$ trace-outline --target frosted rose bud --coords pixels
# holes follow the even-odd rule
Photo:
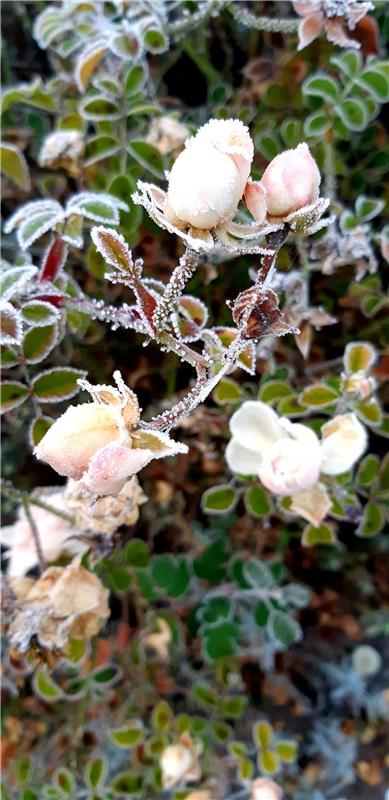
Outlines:
[[[253,217],[257,222],[261,222],[265,220],[267,212],[266,191],[260,182],[249,179],[244,192],[244,202]]]
[[[333,475],[337,475],[347,471],[351,468],[360,457],[365,450],[367,445],[367,435],[364,427],[353,413],[348,413],[343,415],[339,415],[325,424],[322,428],[321,454],[322,458],[321,470],[324,474]]]
[[[311,487],[316,483],[320,472],[320,453],[319,444],[314,433],[306,429],[312,436],[311,442],[297,439],[282,439],[273,443],[264,455],[262,462],[258,469],[258,475],[264,486],[274,493],[280,495],[289,495]]]
[[[321,177],[316,163],[311,154],[307,145],[303,142],[294,149],[285,151],[274,158],[265,170],[260,183],[266,193],[266,200],[268,213],[273,216],[286,216],[297,210],[313,203],[318,199]]]
[[[170,172],[165,215],[178,223],[188,224],[196,228],[207,230],[232,219],[243,194],[249,175],[254,152],[253,145],[248,129],[241,121],[234,119],[228,120],[211,120],[198,131],[195,137],[188,140],[184,151],[179,155]]]
[[[269,778],[258,778],[251,784],[251,795],[250,800],[281,800],[283,793],[282,788],[272,780]]]
[[[92,456],[103,447],[111,443],[125,438],[124,425],[118,408],[93,402],[74,406],[70,406],[58,420],[49,429],[35,449],[35,455],[40,459],[50,464],[59,474],[79,480],[87,469]]]

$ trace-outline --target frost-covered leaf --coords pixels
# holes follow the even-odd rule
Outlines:
[[[29,325],[36,327],[44,327],[53,323],[59,319],[61,315],[59,310],[49,302],[37,300],[32,300],[25,303],[21,308],[21,315],[24,321]]]
[[[15,213],[8,218],[4,225],[4,232],[7,234],[28,220],[47,213],[52,213],[53,216],[62,214],[63,210],[60,204],[54,200],[34,200],[19,207]]]
[[[358,132],[364,130],[368,122],[369,116],[365,105],[361,100],[354,97],[355,98],[346,98],[335,108],[336,112],[348,130]]]
[[[31,245],[35,241],[48,231],[54,229],[57,223],[62,221],[64,217],[62,210],[60,212],[48,211],[41,212],[25,220],[20,226],[17,233],[18,242],[22,250],[27,250]]]
[[[56,111],[56,100],[54,94],[47,87],[43,85],[40,78],[37,78],[28,84],[24,83],[19,85],[5,90],[2,95],[0,104],[1,112],[5,112],[13,105],[17,103],[22,103],[52,112]]]
[[[92,228],[91,233],[91,237],[98,251],[103,257],[106,262],[111,266],[126,274],[131,275],[134,269],[134,266],[131,253],[123,236],[112,229],[106,228],[102,226]]]
[[[302,87],[303,93],[309,96],[321,97],[324,100],[332,102],[336,101],[340,88],[336,80],[324,73],[321,73],[307,78],[304,82]]]
[[[45,49],[57,38],[74,25],[71,18],[66,18],[62,9],[50,6],[47,6],[36,18],[33,30],[34,37],[41,49]]]
[[[298,622],[293,617],[282,611],[275,610],[270,612],[267,627],[267,631],[277,643],[282,644],[285,648],[302,639],[302,630]]]
[[[383,507],[379,504],[370,500],[364,507],[362,519],[356,531],[355,530],[356,535],[362,538],[369,538],[378,534],[383,528],[385,524],[385,515]]]
[[[158,149],[151,144],[140,140],[131,140],[127,147],[129,155],[131,156],[154,176],[160,179],[164,179],[164,164],[162,156]]]
[[[19,148],[15,145],[5,142],[1,142],[0,145],[1,172],[20,188],[25,191],[29,191],[30,187],[30,178],[28,166],[25,157]]]
[[[21,405],[26,400],[29,395],[29,390],[24,384],[14,381],[3,381],[0,386],[1,405],[0,414],[14,409]]]
[[[22,347],[23,353],[26,363],[31,364],[37,364],[45,359],[58,342],[58,327],[56,323],[45,327],[32,327],[24,336]]]
[[[112,121],[120,119],[125,116],[125,110],[119,106],[115,100],[102,94],[90,97],[87,94],[79,104],[79,113],[87,120],[97,122]]]
[[[213,398],[217,404],[222,406],[230,404],[234,404],[240,402],[242,398],[241,390],[239,384],[231,378],[223,377],[217,385],[213,393]]]
[[[316,384],[304,389],[300,396],[300,401],[305,405],[317,408],[322,408],[335,402],[338,398],[338,393],[336,390],[325,384]]]
[[[161,29],[154,27],[149,27],[143,34],[143,39],[144,45],[147,51],[153,54],[159,54],[164,52],[168,49],[169,45],[169,41],[165,34]]]
[[[375,100],[381,104],[389,102],[389,82],[388,75],[382,70],[374,68],[374,65],[369,65],[358,75],[357,83],[370,93]]]
[[[376,349],[368,342],[350,342],[345,349],[343,360],[345,368],[349,373],[355,373],[360,371],[367,372],[373,365],[376,359]]]
[[[90,138],[87,142],[86,146],[84,162],[85,166],[89,166],[113,155],[120,150],[120,144],[114,136],[106,135],[99,135]]]
[[[320,137],[329,130],[332,124],[330,116],[325,111],[319,110],[309,115],[304,122],[304,134],[308,137]]]
[[[62,235],[62,240],[67,243],[76,248],[81,248],[83,245],[83,237],[82,233],[83,223],[83,219],[77,213],[68,217],[66,221]]]
[[[380,465],[380,460],[378,456],[374,454],[369,454],[360,462],[356,476],[356,483],[365,487],[371,485],[379,473]]]
[[[0,303],[0,341],[1,345],[19,345],[22,340],[23,327],[22,320],[20,313],[11,303],[2,301]]]
[[[128,212],[128,205],[121,200],[109,194],[85,192],[74,196],[68,202],[66,208],[66,214],[69,216],[76,214],[83,216],[96,222],[110,223],[116,225],[120,223],[119,210]]]
[[[102,756],[93,758],[87,762],[84,771],[84,779],[88,787],[93,790],[98,789],[103,785],[107,770],[106,760]]]
[[[142,728],[141,723],[136,720],[133,720],[117,729],[111,729],[109,732],[109,736],[112,742],[119,747],[126,749],[131,748],[139,744],[144,738],[144,732]]]
[[[265,589],[272,588],[275,584],[274,576],[270,568],[266,562],[257,558],[252,558],[244,564],[243,569],[244,578],[250,585],[254,589]]]
[[[75,70],[75,79],[80,92],[84,92],[91,76],[106,52],[107,44],[106,39],[99,39],[88,44],[80,53],[77,60]]]
[[[32,382],[32,388],[35,396],[38,401],[44,403],[53,403],[68,399],[74,396],[79,391],[78,382],[79,379],[85,377],[86,371],[68,367],[60,367],[46,370],[35,377]]]
[[[357,215],[360,220],[364,222],[370,221],[382,212],[385,207],[385,200],[377,198],[368,197],[364,195],[361,195],[357,198],[355,206]]]
[[[337,539],[334,528],[329,524],[322,523],[318,526],[314,526],[310,524],[305,527],[302,538],[302,544],[307,547],[318,544],[325,545],[331,545],[336,543]]]
[[[355,406],[355,411],[358,417],[365,423],[371,426],[375,427],[380,425],[382,420],[382,409],[380,404],[376,398],[372,396],[358,402]]]
[[[35,417],[30,426],[29,431],[29,437],[33,448],[38,444],[54,422],[54,420],[47,416],[41,415]]]
[[[258,485],[254,485],[246,489],[244,496],[245,507],[248,513],[255,518],[260,518],[270,513],[272,509],[268,494],[264,488]]]
[[[51,676],[46,665],[38,668],[35,673],[32,681],[34,690],[39,696],[42,699],[46,702],[55,702],[63,697],[63,693],[60,687]]]
[[[143,87],[147,79],[147,74],[144,65],[138,64],[131,67],[127,73],[125,79],[125,91],[126,95],[131,95],[135,94],[140,91]]]
[[[201,502],[203,511],[210,514],[228,514],[235,506],[239,496],[236,489],[228,485],[219,485],[206,490],[203,494]]]
[[[0,280],[0,295],[5,300],[11,299],[14,296],[21,293],[23,289],[36,275],[38,271],[36,267],[28,265],[23,266],[8,266],[2,268]]]

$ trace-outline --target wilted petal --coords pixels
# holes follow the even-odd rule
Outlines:
[[[321,7],[321,0],[292,0],[292,3],[294,11],[301,16],[308,16],[319,11]]]
[[[317,12],[307,17],[300,22],[298,31],[299,39],[298,50],[302,50],[318,37],[319,37],[323,29],[324,23],[323,13]]]
[[[233,437],[228,444],[225,451],[225,457],[229,468],[233,473],[243,475],[256,475],[262,459],[260,454],[243,446]]]
[[[263,402],[259,401],[246,401],[232,416],[230,420],[230,429],[232,434],[238,443],[248,449],[255,452],[261,457],[273,442],[286,436],[276,412]]]
[[[327,39],[331,42],[345,48],[349,47],[359,49],[361,44],[356,40],[347,36],[345,30],[345,23],[337,19],[332,19],[327,21],[326,30]]]
[[[331,500],[324,486],[319,483],[317,483],[310,488],[301,491],[293,495],[290,510],[302,517],[313,525],[318,526],[326,516],[331,507]]]
[[[187,445],[175,441],[170,438],[168,434],[160,431],[147,429],[138,429],[132,436],[132,444],[134,448],[146,449],[150,450],[152,454],[152,458],[162,458],[166,456],[171,456],[180,453],[187,453],[188,449]]]
[[[351,468],[364,452],[367,445],[367,434],[364,427],[353,413],[348,413],[343,415],[339,415],[325,424],[322,428],[322,434],[321,451],[322,457],[321,470],[324,474],[337,475],[347,471]]]
[[[120,492],[128,478],[138,472],[151,461],[154,456],[150,450],[146,449],[141,450],[113,444],[105,447],[98,451],[90,461],[88,470],[83,478],[83,482],[91,492],[102,496],[109,495],[115,495]]]

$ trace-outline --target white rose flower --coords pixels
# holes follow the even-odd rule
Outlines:
[[[364,427],[353,413],[346,414],[337,416],[328,422],[322,428],[321,459],[321,470],[324,474],[333,475],[337,475],[347,471],[351,468],[364,452],[367,446],[367,435]]]
[[[257,474],[264,486],[275,494],[282,495],[289,495],[311,487],[316,483],[319,475],[321,458],[319,441],[314,432],[306,426],[291,422],[287,419],[279,417],[273,409],[261,401],[246,401],[230,420],[230,427],[232,438],[227,447],[226,454],[227,463],[233,472],[248,475]]]
[[[185,150],[179,155],[170,172],[165,213],[173,221],[191,225],[196,228],[208,230],[232,219],[242,198],[249,175],[254,152],[253,145],[248,129],[240,120],[212,120],[202,127],[195,136],[186,142]]]

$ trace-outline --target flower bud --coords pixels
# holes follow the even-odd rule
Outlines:
[[[35,449],[35,454],[39,459],[48,463],[60,474],[79,480],[87,469],[91,458],[103,447],[115,441],[122,441],[126,435],[119,409],[113,406],[103,405],[93,402],[74,406],[70,406],[60,418],[49,429]]]
[[[282,788],[271,779],[266,777],[262,778],[259,778],[254,781],[251,786],[251,796],[250,800],[281,800],[283,793]]]
[[[254,219],[258,222],[262,222],[265,220],[267,212],[266,193],[264,187],[260,182],[249,179],[244,192],[244,202]]]
[[[271,216],[284,217],[295,211],[313,203],[318,199],[321,177],[316,163],[311,155],[307,145],[303,142],[294,149],[286,151],[276,156],[270,163],[264,173],[260,183],[266,194],[267,211]]]
[[[249,176],[253,153],[253,144],[247,128],[238,120],[212,120],[202,127],[195,136],[187,141],[185,149],[178,157],[173,166],[170,174],[165,214],[179,223],[207,230],[232,219],[242,196]]]
[[[339,415],[325,424],[322,428],[321,454],[322,458],[321,470],[324,474],[333,475],[337,475],[349,470],[360,457],[366,448],[367,444],[367,435],[364,427],[353,413],[348,413],[343,415]]]
[[[118,494],[121,490],[129,477],[138,472],[152,460],[153,454],[149,449],[130,449],[119,444],[109,444],[96,452],[91,459],[86,473],[83,478],[83,482],[90,492],[103,496]]]

